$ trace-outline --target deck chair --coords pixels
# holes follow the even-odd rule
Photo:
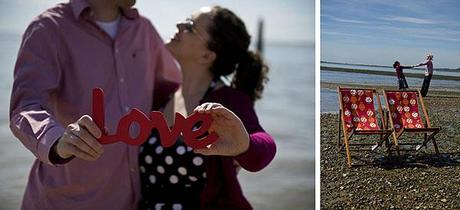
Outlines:
[[[439,152],[436,141],[434,137],[439,132],[441,128],[437,127],[431,127],[431,125],[423,99],[419,91],[417,90],[406,90],[402,91],[396,90],[384,90],[384,95],[389,114],[388,118],[390,123],[390,127],[396,131],[393,134],[393,142],[388,145],[389,151],[394,144],[396,148],[398,155],[400,155],[400,145],[415,145],[415,151],[419,151],[424,146],[426,146],[427,142],[431,140],[435,149],[436,154],[439,155]],[[421,143],[411,142],[413,143],[399,143],[398,141],[404,133],[424,133],[424,141]],[[419,109],[421,108],[425,118],[423,119]]]
[[[340,109],[339,112],[339,122],[338,149],[339,153],[345,146],[348,164],[350,168],[352,165],[350,150],[350,146],[371,146],[370,150],[372,151],[381,146],[384,141],[386,142],[393,130],[386,128],[386,123],[383,119],[383,113],[380,100],[375,89],[358,89],[338,87],[337,89]],[[376,135],[380,135],[380,140],[374,143],[349,143],[355,135],[365,136]],[[376,105],[375,100],[377,100],[378,112],[375,109]],[[343,133],[343,143],[341,140],[341,130]],[[380,117],[376,117],[378,113],[380,113]]]

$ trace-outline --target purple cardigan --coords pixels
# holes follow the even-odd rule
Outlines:
[[[216,156],[208,156],[205,160],[205,168],[207,176],[207,183],[200,196],[200,201],[201,209],[208,210],[227,210],[252,209],[252,207],[243,195],[242,190],[238,181],[234,160],[237,160],[240,166],[247,171],[255,172],[259,171],[268,165],[274,158],[276,151],[276,146],[272,137],[264,131],[259,122],[254,109],[254,104],[247,95],[230,87],[223,87],[208,94],[201,102],[214,102],[219,103],[231,110],[241,119],[250,136],[250,145],[248,151],[236,157]],[[166,97],[165,92],[161,91],[156,91],[156,95],[157,103],[165,102]],[[172,88],[170,86],[161,86],[163,90]]]

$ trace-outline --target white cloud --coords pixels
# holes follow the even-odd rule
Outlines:
[[[450,42],[454,41],[452,42],[460,42],[460,38],[452,38],[446,37],[434,36],[422,35],[412,34],[409,36],[413,37],[425,39],[432,40],[446,41]]]
[[[410,17],[396,16],[392,16],[394,17],[385,17],[381,19],[389,21],[395,21],[407,23],[418,24],[437,24],[438,22],[433,20],[425,19]]]
[[[321,15],[321,18],[326,17],[334,21],[347,23],[362,24],[368,24],[368,22],[366,21],[357,20],[349,19],[338,18],[330,15]]]

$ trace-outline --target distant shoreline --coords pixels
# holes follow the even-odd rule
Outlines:
[[[342,65],[357,66],[372,67],[376,67],[392,69],[394,68],[391,66],[380,65],[372,64],[358,64],[348,63],[334,62],[324,61],[320,61],[321,64],[329,64]],[[460,68],[455,68],[457,69],[451,68],[434,68],[435,71],[453,72],[460,72]],[[415,69],[417,69],[416,67]]]
[[[373,70],[361,69],[344,68],[334,67],[321,66],[320,69],[326,71],[346,72],[353,73],[369,74],[380,75],[391,76],[395,76],[395,72],[390,72]],[[434,74],[432,79],[443,80],[449,80],[460,81],[460,77],[458,76],[438,75]],[[422,73],[409,73],[407,72],[403,74],[407,77],[418,78],[424,78],[424,74]]]

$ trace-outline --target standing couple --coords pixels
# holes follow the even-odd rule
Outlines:
[[[395,69],[398,81],[399,90],[400,89],[407,89],[408,85],[405,77],[403,71],[403,69],[414,68],[414,67],[425,66],[425,75],[421,90],[421,94],[424,98],[427,95],[430,83],[432,78],[433,72],[433,66],[432,59],[433,61],[433,56],[432,54],[428,54],[425,61],[419,64],[411,66],[402,66],[399,61],[395,61],[393,65],[394,70]]]
[[[15,68],[10,110],[10,126],[13,133],[37,157],[31,170],[21,209],[252,209],[243,195],[237,177],[237,172],[240,167],[253,172],[261,170],[269,164],[275,155],[276,148],[273,138],[265,132],[259,123],[254,108],[254,102],[261,97],[268,69],[258,55],[248,50],[250,37],[241,19],[227,9],[216,6],[203,8],[184,21],[177,24],[177,33],[165,46],[151,23],[134,9],[135,0],[71,0],[46,11],[34,20],[24,33]],[[219,136],[217,141],[204,149],[193,150],[179,141],[171,147],[163,148],[155,129],[142,147],[128,145],[121,142],[101,146],[97,139],[102,132],[88,115],[91,111],[92,90],[99,86],[105,91],[106,129],[110,134],[114,132],[120,118],[133,108],[137,108],[146,113],[155,110],[161,110],[172,127],[175,112],[187,116],[194,112],[209,113],[213,119],[212,127]],[[234,73],[232,84],[225,84],[220,78]]]

